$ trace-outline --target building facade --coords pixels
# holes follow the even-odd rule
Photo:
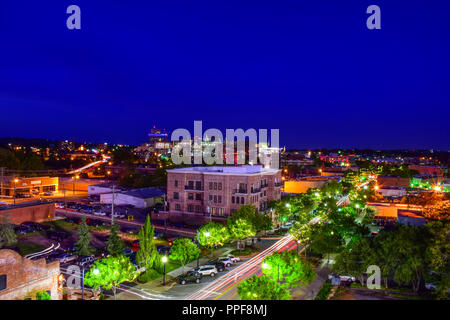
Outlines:
[[[269,201],[281,199],[281,170],[268,168],[264,168],[260,165],[244,165],[242,166],[229,166],[193,167],[167,170],[167,192],[165,218],[178,217],[190,217],[194,216],[203,217],[213,220],[223,220],[230,216],[243,205],[253,205],[261,212],[267,211]]]
[[[58,261],[47,263],[45,258],[37,260],[31,260],[23,257],[14,250],[4,249],[0,251],[0,300],[13,300],[36,299],[36,293],[44,291],[48,292],[53,300],[60,300],[62,296],[59,280],[60,270],[60,265]]]
[[[14,193],[17,195],[29,194],[30,195],[37,195],[41,193],[50,192],[54,192],[58,191],[59,179],[58,177],[18,177],[6,176],[0,179],[0,196],[10,198],[14,197]]]
[[[46,202],[35,201],[31,201],[14,205],[10,205],[0,206],[0,225],[3,221],[7,221],[14,224],[20,224],[24,222],[40,222],[53,220],[55,216],[55,204]]]

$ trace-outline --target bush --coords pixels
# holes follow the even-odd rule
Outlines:
[[[329,295],[330,295],[332,288],[331,282],[327,280],[323,285],[317,295],[314,299],[315,300],[327,300]]]

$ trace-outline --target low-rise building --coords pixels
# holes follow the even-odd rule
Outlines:
[[[112,204],[113,199],[114,197],[114,205],[131,205],[137,208],[146,208],[154,206],[157,203],[163,203],[165,193],[161,189],[153,187],[149,188],[135,189],[126,191],[122,191],[117,193],[106,193],[100,194],[100,202],[106,204]]]
[[[24,222],[39,222],[53,220],[55,216],[55,204],[53,203],[37,201],[30,201],[12,205],[4,205],[0,206],[0,223],[7,220],[9,222],[15,224],[20,224]]]
[[[331,176],[327,177],[319,176],[312,176],[294,180],[290,180],[284,181],[284,192],[290,194],[306,193],[309,189],[314,188],[322,188],[326,184],[331,181],[340,181],[342,177],[338,176]]]
[[[59,281],[60,271],[60,265],[58,261],[47,263],[45,258],[37,260],[31,260],[24,257],[12,250],[6,249],[0,250],[0,300],[13,300],[36,299],[36,293],[44,291],[50,294],[52,300],[60,300],[62,295]]]
[[[54,192],[58,191],[59,181],[59,177],[20,177],[6,176],[0,179],[0,197],[13,198],[15,193],[16,196],[27,194],[30,195],[38,195],[42,193],[49,192]]]

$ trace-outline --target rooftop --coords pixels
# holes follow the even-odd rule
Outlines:
[[[145,199],[164,196],[162,195],[166,194],[160,189],[155,187],[151,187],[147,188],[135,189],[129,191],[123,192],[121,193],[123,194],[138,198]]]
[[[279,169],[265,168],[261,165],[244,165],[240,166],[221,166],[193,167],[179,168],[167,170],[167,172],[192,173],[215,174],[250,175],[254,174],[271,173],[276,173],[280,171]]]

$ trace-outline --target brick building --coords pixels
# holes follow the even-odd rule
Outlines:
[[[163,220],[174,218],[180,218],[185,219],[191,217],[203,218],[205,220],[211,219],[220,221],[225,219],[245,204],[254,205],[260,212],[267,211],[269,201],[281,199],[281,170],[276,169],[264,168],[260,165],[244,165],[242,166],[226,166],[196,167],[182,168],[167,170],[167,202],[166,211],[155,215],[154,219]]]
[[[20,224],[27,221],[37,222],[48,221],[54,219],[55,213],[55,204],[46,202],[34,201],[30,202],[27,202],[14,205],[10,205],[0,206],[0,225],[4,220],[6,216],[10,223],[16,224]]]
[[[54,301],[61,299],[61,291],[59,287],[58,278],[60,274],[60,265],[58,260],[50,263],[46,262],[45,258],[37,260],[31,260],[23,257],[13,250],[4,249],[0,251],[0,300],[12,300],[35,299],[38,291],[47,291]]]

